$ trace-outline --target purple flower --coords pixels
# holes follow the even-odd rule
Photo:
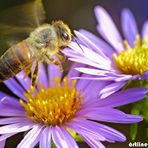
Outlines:
[[[98,22],[97,29],[98,31],[106,41],[106,42],[102,40],[93,34],[85,30],[75,31],[75,33],[78,38],[81,48],[74,42],[68,47],[71,47],[66,49],[62,52],[69,57],[69,60],[89,65],[91,67],[77,67],[76,70],[91,75],[91,77],[85,79],[110,81],[109,85],[104,88],[100,93],[102,98],[109,95],[123,87],[129,80],[140,79],[147,79],[148,75],[148,59],[147,61],[148,53],[148,21],[144,24],[141,35],[143,39],[141,41],[139,34],[137,26],[133,14],[127,9],[123,9],[121,19],[122,28],[125,39],[124,42],[118,30],[109,14],[101,7],[97,6],[95,9],[95,14]],[[103,94],[105,91],[106,95],[104,97]],[[105,43],[108,42],[109,44]]]
[[[73,70],[76,65],[72,67],[66,77],[62,79],[62,74],[57,66],[50,64],[48,67],[48,74],[46,71],[44,66],[40,64],[40,71],[38,87],[33,93],[30,89],[30,81],[29,77],[23,79],[24,75],[24,72],[20,72],[15,78],[11,78],[3,83],[17,96],[21,98],[19,102],[16,98],[11,96],[3,92],[0,92],[0,116],[5,118],[0,118],[0,142],[4,145],[6,139],[18,133],[23,132],[27,132],[22,140],[17,147],[18,148],[34,147],[38,142],[40,148],[51,147],[51,142],[52,140],[57,147],[63,147],[67,148],[72,147],[78,147],[78,146],[72,135],[72,131],[79,134],[91,147],[104,147],[101,142],[104,141],[113,142],[118,141],[122,142],[126,140],[125,136],[121,133],[110,127],[98,122],[99,121],[117,123],[132,123],[141,121],[143,119],[139,116],[133,115],[125,113],[114,108],[126,104],[137,101],[145,97],[147,90],[142,88],[135,88],[121,91],[113,94],[106,98],[102,100],[98,98],[98,92],[105,86],[107,82],[103,82],[86,80],[70,80],[68,77],[79,76],[80,72]]]

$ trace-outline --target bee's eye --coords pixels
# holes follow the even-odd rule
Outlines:
[[[69,41],[70,39],[70,37],[68,33],[65,29],[61,28],[60,31],[60,37],[64,40]]]

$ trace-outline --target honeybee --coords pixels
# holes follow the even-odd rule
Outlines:
[[[41,0],[36,0],[31,3],[30,3],[25,6],[28,10],[28,7],[34,8],[34,14],[33,14],[36,18],[36,23],[38,27],[31,32],[28,38],[25,39],[12,46],[1,55],[0,60],[0,82],[2,82],[14,76],[18,73],[23,70],[25,71],[27,75],[31,72],[31,86],[34,88],[36,85],[38,77],[38,67],[39,63],[44,61],[48,63],[53,63],[60,66],[62,69],[62,67],[59,60],[61,57],[60,50],[70,44],[72,40],[72,34],[70,29],[67,24],[66,24],[62,21],[61,20],[52,22],[52,24],[46,24],[40,25],[39,21],[42,20],[39,16],[43,15],[43,10]],[[23,28],[19,28],[20,31],[25,29],[25,27]],[[38,13],[42,10],[42,12]]]

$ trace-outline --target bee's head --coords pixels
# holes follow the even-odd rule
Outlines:
[[[54,27],[57,33],[57,34],[59,41],[59,46],[61,47],[65,47],[71,43],[72,39],[72,34],[70,29],[67,24],[63,23],[63,21],[54,21],[52,24]]]

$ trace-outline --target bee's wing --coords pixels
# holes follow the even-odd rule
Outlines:
[[[42,2],[42,0],[30,0],[30,2],[20,5],[14,6],[8,9],[1,11],[0,12],[0,56],[11,46],[16,43],[27,37],[28,37],[29,33],[37,27],[44,22],[45,16],[44,8]]]
[[[29,0],[31,1],[20,5],[14,6],[0,12],[0,22],[4,24],[10,24],[18,26],[26,27],[27,26],[32,27],[36,27],[38,26],[44,21],[45,17],[45,13],[44,8],[42,2],[42,0]]]
[[[23,27],[18,27],[11,25],[0,24],[0,56],[10,47],[15,44],[27,37],[28,37],[29,33],[33,30],[33,28]]]

